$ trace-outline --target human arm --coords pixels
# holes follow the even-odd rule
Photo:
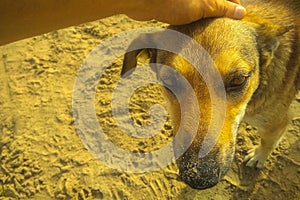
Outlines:
[[[125,14],[134,19],[144,21],[154,19],[171,24],[180,24],[189,23],[205,17],[218,16],[226,16],[234,18],[234,10],[239,2],[239,0],[233,0],[229,1],[223,0],[191,0],[189,1],[183,0],[99,0],[0,0],[0,45],[6,44],[21,39],[49,32],[55,30],[83,23],[118,14]]]

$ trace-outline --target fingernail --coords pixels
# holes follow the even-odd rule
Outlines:
[[[234,16],[235,19],[241,19],[245,16],[246,12],[245,8],[241,6],[237,6],[235,9]]]

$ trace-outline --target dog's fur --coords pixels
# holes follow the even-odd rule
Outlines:
[[[170,109],[174,125],[174,131],[176,132],[183,118],[188,118],[183,125],[187,131],[192,125],[193,113],[199,112],[201,117],[196,137],[186,152],[178,158],[179,175],[181,179],[193,188],[202,189],[214,186],[225,174],[229,168],[233,159],[235,144],[235,137],[238,125],[242,119],[257,127],[261,137],[261,143],[256,149],[250,150],[245,160],[247,166],[261,168],[268,155],[274,148],[283,134],[288,122],[288,109],[300,86],[300,0],[247,0],[243,2],[248,12],[247,16],[242,20],[234,20],[225,18],[207,19],[186,25],[168,27],[191,37],[203,46],[212,58],[222,77],[226,91],[226,113],[224,125],[216,144],[210,153],[203,158],[199,158],[199,150],[212,116],[216,116],[216,113],[211,113],[211,99],[210,94],[203,78],[184,58],[161,50],[149,50],[152,54],[151,61],[171,66],[183,75],[193,88],[199,102],[199,110],[195,111],[195,105],[189,102],[189,97],[184,88],[179,89],[181,93],[186,99],[185,105],[179,105],[174,94],[167,89],[163,91]],[[122,75],[136,66],[137,58],[141,50],[125,54]],[[167,76],[169,72],[165,67],[155,69],[158,78]],[[144,42],[155,37],[145,36],[138,38],[133,42]],[[180,113],[180,106],[183,106],[191,112],[185,114]],[[170,79],[168,83],[177,87],[176,79]],[[184,136],[176,145],[180,146],[185,140]]]

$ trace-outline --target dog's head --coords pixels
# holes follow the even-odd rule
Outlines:
[[[278,37],[289,29],[283,29],[275,25],[257,23],[250,18],[242,22],[228,19],[211,19],[203,20],[187,25],[171,27],[170,28],[185,34],[196,41],[208,52],[220,74],[224,88],[216,86],[215,90],[224,89],[226,94],[225,102],[226,114],[223,115],[216,110],[212,113],[212,103],[211,98],[215,99],[214,103],[218,104],[218,91],[212,94],[209,90],[207,80],[184,58],[173,53],[158,49],[142,49],[129,52],[125,55],[122,71],[122,75],[128,72],[136,67],[138,56],[145,55],[150,57],[150,63],[160,63],[178,71],[188,82],[191,86],[198,102],[192,102],[191,96],[177,77],[170,77],[171,72],[170,68],[157,65],[152,67],[156,74],[158,79],[162,80],[164,86],[164,94],[173,121],[175,134],[181,126],[184,131],[184,136],[175,142],[174,154],[183,146],[191,136],[189,130],[197,124],[197,133],[188,149],[181,155],[177,158],[177,164],[179,168],[179,175],[180,179],[192,187],[198,189],[203,189],[211,187],[218,183],[230,167],[233,159],[235,147],[235,138],[238,126],[245,112],[247,104],[256,90],[259,84],[259,78],[260,68],[268,66],[272,59],[274,51],[278,48],[279,42]],[[205,157],[199,157],[199,152],[203,141],[211,124],[211,118],[217,119],[213,123],[224,123],[219,133],[216,133],[216,142],[210,152]],[[150,43],[148,41],[159,40],[159,36],[152,34],[140,36],[131,43]],[[179,104],[177,97],[169,88],[176,88],[176,93],[186,100]],[[188,51],[195,59],[204,60],[203,55],[194,55],[193,48]],[[200,121],[196,123],[194,120],[199,113]],[[189,112],[182,113],[182,107]],[[182,45],[183,49],[187,45]],[[180,41],[172,41],[175,43]]]

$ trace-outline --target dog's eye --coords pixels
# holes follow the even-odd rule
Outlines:
[[[230,84],[231,87],[238,87],[244,84],[247,79],[247,77],[245,76],[239,76],[241,77],[237,77],[233,78],[233,79]]]
[[[249,78],[249,75],[248,75],[237,74],[233,76],[229,82],[229,84],[227,86],[227,91],[237,91],[243,89],[247,83]]]

